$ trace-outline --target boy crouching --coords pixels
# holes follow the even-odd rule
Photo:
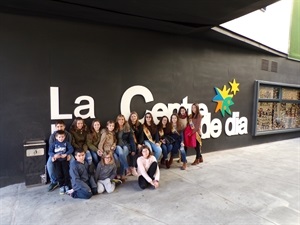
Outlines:
[[[84,150],[80,149],[79,149],[75,151],[75,158],[76,160],[71,161],[70,166],[70,171],[71,181],[73,189],[72,189],[67,192],[71,197],[75,198],[88,199],[92,197],[92,195],[98,194],[97,193],[97,186],[94,179],[93,175],[89,175],[88,172],[88,165],[86,161],[85,160],[85,154]]]

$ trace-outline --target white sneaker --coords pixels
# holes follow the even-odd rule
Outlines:
[[[69,191],[69,187],[68,186],[64,186],[65,190],[65,192],[68,192]]]
[[[60,187],[59,195],[60,194],[61,195],[65,194],[65,187],[64,186]]]

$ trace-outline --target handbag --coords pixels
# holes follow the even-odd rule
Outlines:
[[[169,135],[166,135],[164,139],[165,139],[167,145],[168,144],[169,145],[174,143],[175,141],[175,139]]]
[[[192,134],[193,131],[190,126],[189,127],[188,125],[184,131],[184,144],[186,147],[195,148],[196,146],[196,133]]]

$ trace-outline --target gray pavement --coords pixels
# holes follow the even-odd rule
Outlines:
[[[300,138],[286,140],[223,151],[204,153],[204,163],[194,166],[189,165],[194,159],[193,155],[188,157],[188,168],[185,172],[179,169],[180,165],[176,161],[169,170],[161,168],[161,176],[160,187],[155,190],[140,190],[135,177],[129,177],[127,181],[116,189],[114,193],[97,195],[88,200],[73,199],[66,195],[60,196],[57,189],[52,192],[47,192],[48,185],[26,188],[24,183],[8,186],[0,189],[0,224],[62,224],[111,224],[138,224],[149,225],[158,224],[183,225],[188,224],[217,225],[257,225],[261,224],[272,225],[300,225]]]

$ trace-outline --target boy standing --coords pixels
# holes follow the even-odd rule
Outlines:
[[[63,120],[57,120],[55,124],[56,131],[55,131],[50,135],[49,140],[49,146],[51,146],[51,144],[55,142],[56,138],[55,139],[56,132],[60,130],[64,131],[66,136],[65,141],[69,142],[71,144],[72,139],[72,135],[64,129],[66,128],[65,124]],[[48,188],[48,191],[52,191],[58,187],[59,186],[58,183],[56,176],[55,177],[54,166],[51,157],[49,157],[47,163],[47,169],[49,176],[50,180],[50,184]],[[72,155],[71,156],[72,158]]]
[[[60,189],[60,194],[64,194],[65,192],[69,190],[70,184],[69,166],[69,162],[67,161],[68,155],[72,154],[73,150],[73,148],[71,144],[65,140],[66,136],[65,132],[61,130],[60,130],[56,132],[55,137],[56,138],[55,142],[50,145],[49,150],[49,154],[53,163],[54,167],[54,171],[56,176],[57,177]]]
[[[97,184],[96,184],[93,176],[88,174],[88,164],[85,160],[85,153],[83,149],[76,149],[75,154],[75,156],[76,160],[71,161],[70,166],[70,173],[72,185],[73,189],[72,189],[67,192],[71,197],[75,198],[88,199],[92,197],[92,195],[98,194],[97,189]]]

